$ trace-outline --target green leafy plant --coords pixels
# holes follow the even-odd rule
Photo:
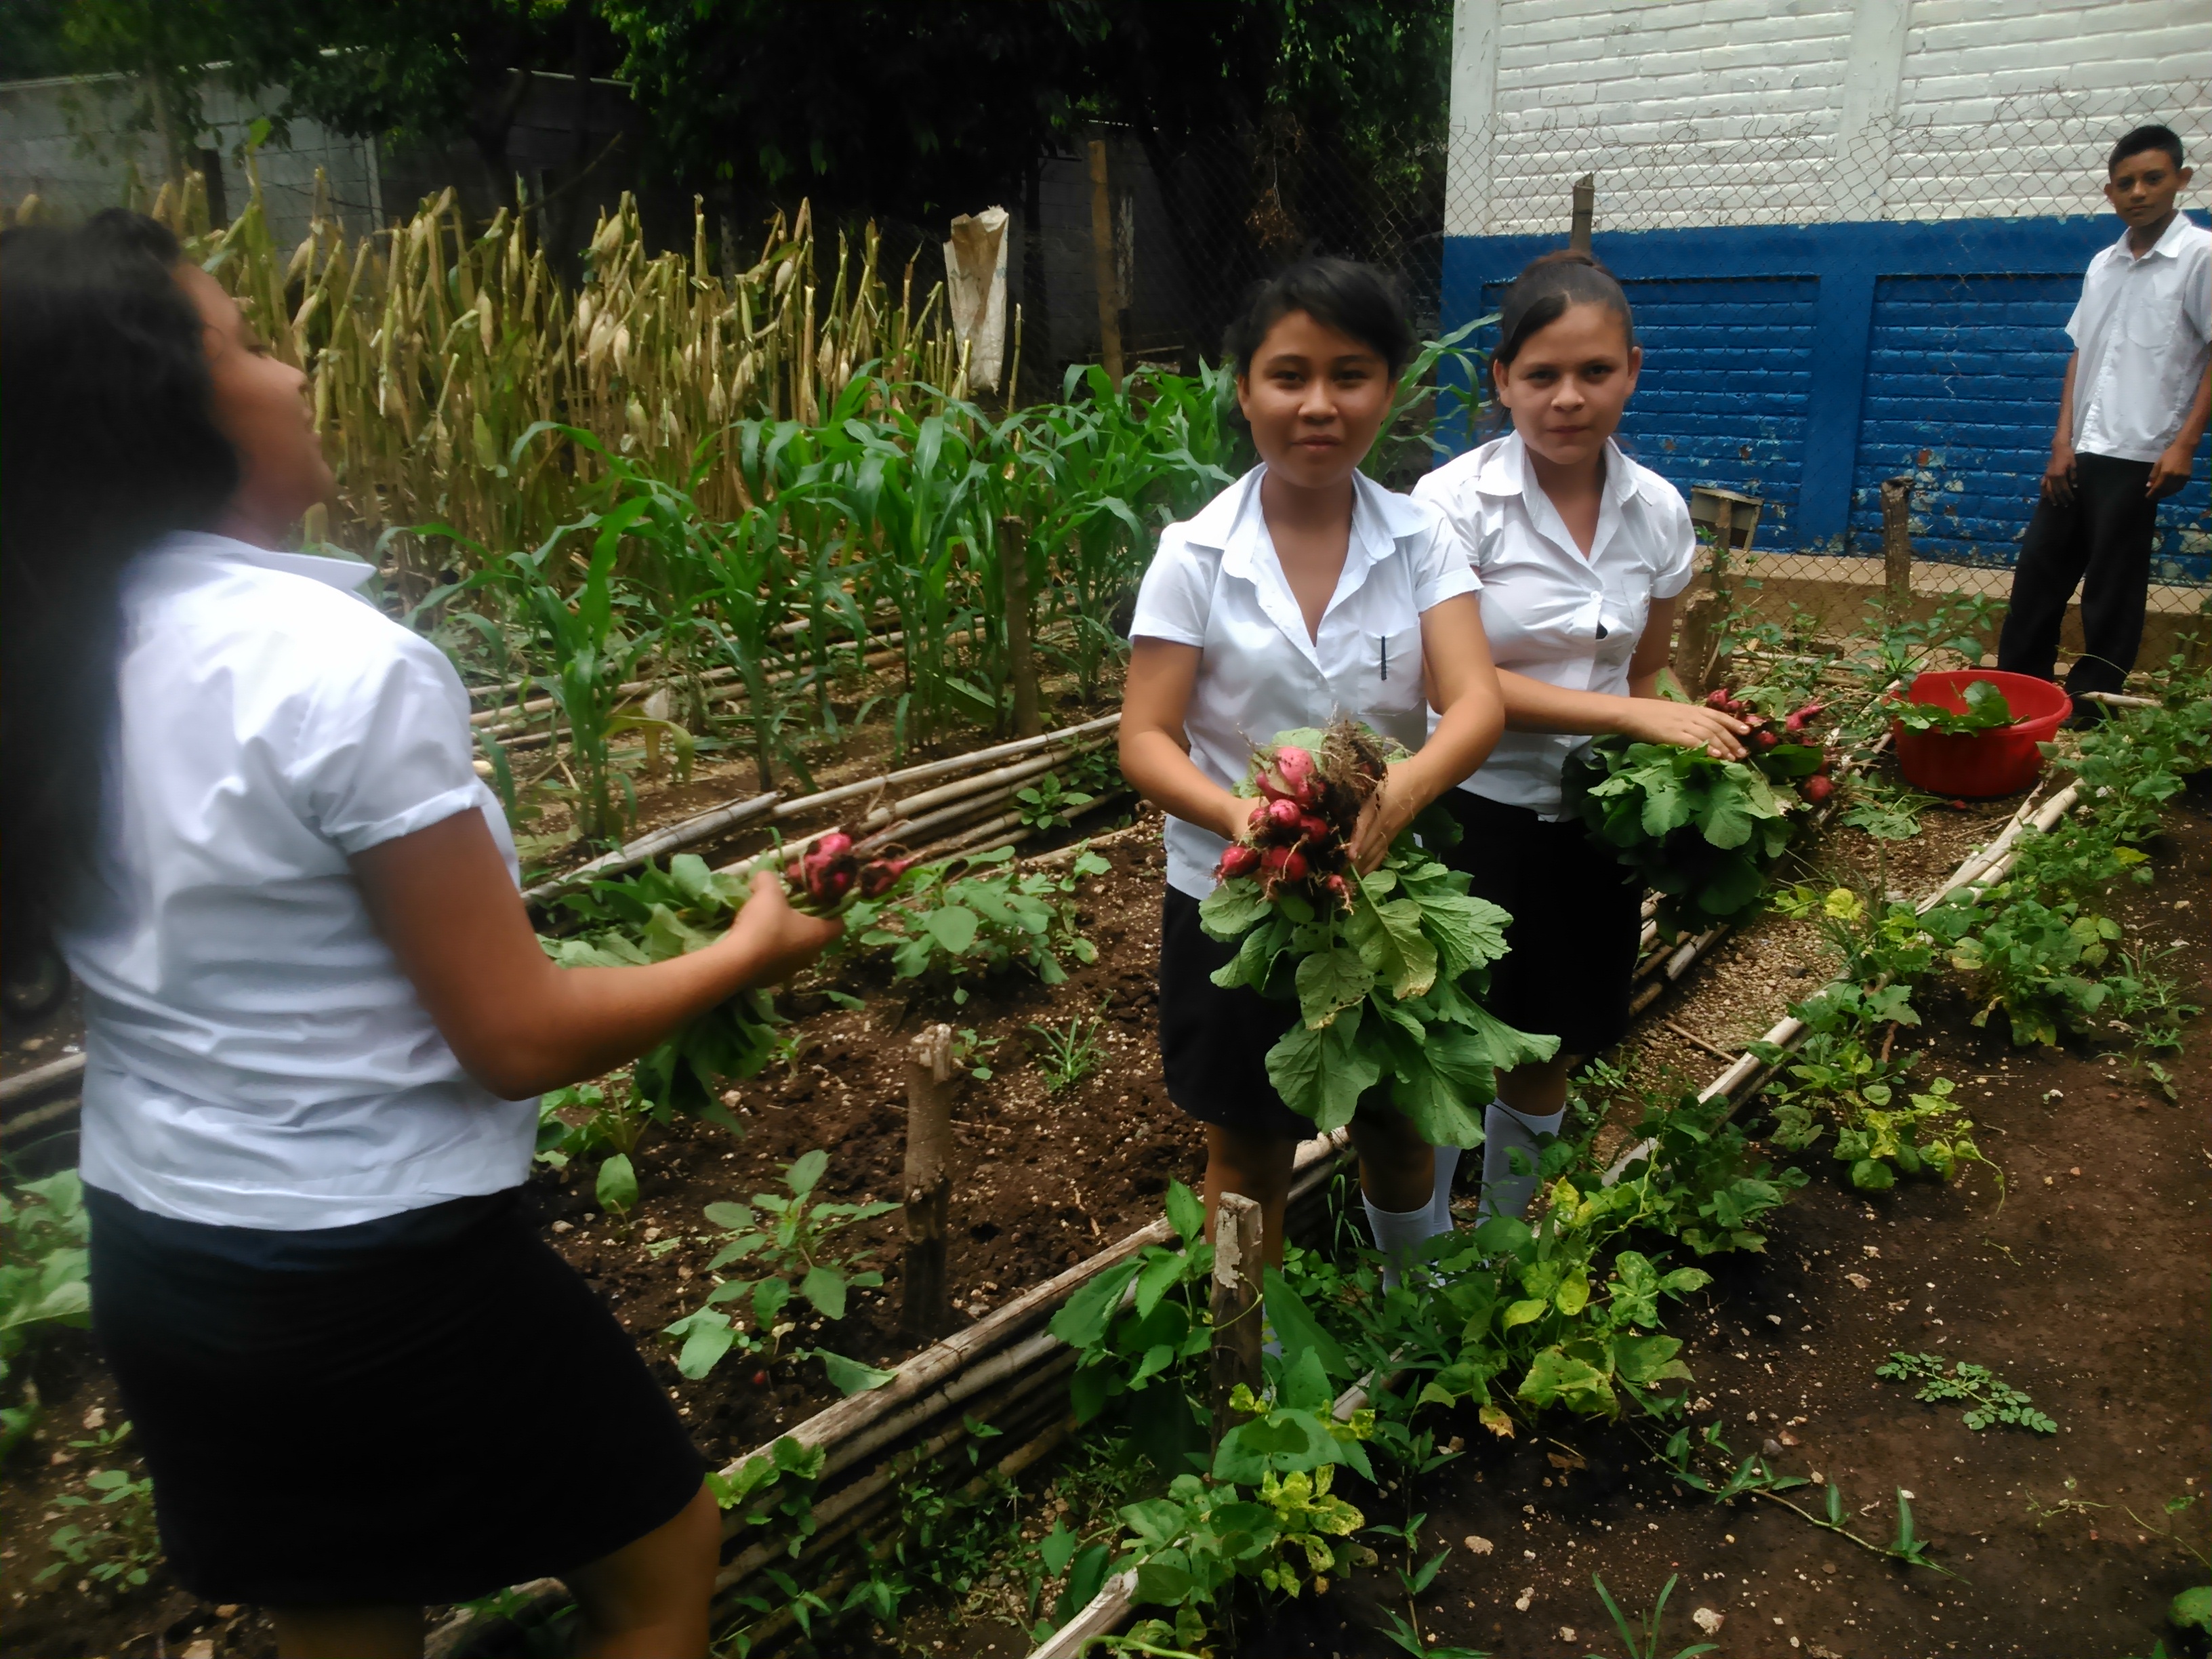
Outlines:
[[[677,1367],[687,1378],[706,1376],[733,1347],[773,1353],[781,1334],[793,1328],[779,1318],[795,1295],[828,1320],[844,1318],[850,1289],[880,1285],[882,1274],[860,1267],[871,1252],[833,1255],[830,1242],[842,1231],[900,1207],[893,1202],[846,1204],[817,1200],[813,1194],[830,1163],[827,1152],[817,1149],[796,1159],[783,1174],[786,1194],[755,1194],[750,1205],[723,1200],[705,1206],[706,1219],[720,1231],[708,1239],[719,1246],[706,1269],[712,1274],[738,1262],[762,1270],[757,1279],[731,1279],[717,1284],[701,1309],[666,1328],[662,1334],[683,1344]],[[825,1352],[832,1381],[849,1394],[868,1385],[872,1369]],[[742,1331],[720,1308],[744,1298],[754,1321],[751,1332]]]
[[[152,1480],[118,1467],[89,1470],[83,1479],[86,1493],[64,1492],[50,1499],[57,1510],[89,1512],[56,1528],[47,1538],[48,1546],[63,1558],[40,1571],[35,1582],[46,1582],[75,1568],[93,1582],[134,1589],[145,1586],[163,1554],[155,1522]],[[99,1431],[93,1439],[71,1442],[77,1449],[100,1454],[114,1452],[129,1436],[129,1423],[112,1430]]]
[[[2016,719],[1998,687],[1988,679],[1970,682],[1960,693],[1963,708],[1955,710],[1945,705],[1899,701],[1891,710],[1899,725],[1908,732],[1972,735],[2014,725]]]
[[[1631,872],[1660,895],[1658,919],[1662,930],[1676,935],[1740,920],[1755,909],[1765,890],[1768,872],[1790,843],[1807,799],[1791,786],[1798,781],[1825,799],[1828,762],[1820,747],[1790,736],[1738,761],[1718,760],[1704,750],[1606,737],[1590,745],[1586,763],[1569,769],[1565,803]],[[1771,726],[1753,735],[1776,736]]]
[[[1085,852],[1065,871],[1013,871],[1012,848],[999,848],[953,865],[920,866],[908,875],[898,891],[884,902],[855,903],[848,914],[848,933],[863,949],[888,951],[896,976],[915,979],[933,972],[954,981],[954,1002],[963,1005],[970,994],[962,981],[1026,965],[1047,986],[1066,981],[1062,956],[1085,963],[1096,960],[1096,948],[1079,932],[1072,896],[1080,880],[1111,868],[1104,858]]]
[[[635,965],[671,959],[711,944],[742,905],[750,884],[736,876],[715,873],[696,854],[672,857],[665,872],[652,866],[623,878],[593,881],[584,891],[565,894],[558,902],[585,927],[574,937],[540,938],[541,947],[554,962],[570,967]],[[767,1063],[773,1048],[774,1007],[765,993],[745,990],[693,1020],[637,1060],[633,1068],[634,1089],[655,1120],[665,1122],[673,1112],[683,1111],[739,1133],[742,1128],[720,1103],[720,1091],[729,1080],[756,1075]]]
[[[1033,784],[1016,792],[1015,799],[1023,823],[1032,830],[1048,830],[1064,827],[1076,815],[1096,802],[1097,795],[1064,784],[1057,773],[1047,773]]]
[[[995,1074],[990,1058],[1001,1045],[1003,1039],[998,1037],[981,1038],[975,1028],[961,1028],[954,1032],[950,1061],[955,1069],[961,1070],[978,1081],[989,1082]]]
[[[1592,1573],[1593,1583],[1613,1623],[1627,1646],[1627,1659],[1662,1659],[1660,1651],[1662,1624],[1667,1604],[1678,1583],[1678,1576],[1671,1574],[1662,1589],[1651,1613],[1633,1625],[1621,1611],[1600,1575]],[[1719,1651],[1717,1643],[1698,1643],[1678,1650],[1672,1659],[1694,1659],[1694,1656]],[[1592,1655],[1588,1659],[1604,1659],[1604,1656]]]
[[[1495,1094],[1495,1071],[1552,1057],[1558,1039],[1514,1030],[1481,1007],[1487,964],[1504,953],[1505,912],[1468,892],[1468,877],[1445,866],[1408,834],[1401,836],[1376,869],[1363,875],[1344,860],[1358,811],[1380,775],[1386,754],[1373,735],[1346,721],[1327,732],[1286,732],[1256,756],[1247,792],[1268,798],[1255,807],[1255,835],[1272,837],[1266,847],[1234,843],[1224,855],[1219,884],[1200,904],[1201,926],[1211,937],[1237,947],[1233,960],[1212,975],[1215,984],[1297,1003],[1299,1018],[1266,1056],[1268,1078],[1285,1103],[1327,1133],[1350,1122],[1363,1097],[1387,1081],[1389,1099],[1433,1145],[1480,1145],[1483,1110]]]
[[[68,1170],[40,1180],[21,1182],[0,1198],[0,1382],[6,1381],[10,1365],[44,1328],[58,1325],[82,1328],[89,1324],[88,1225],[77,1172]],[[27,1417],[16,1431],[29,1425]]]
[[[2057,1434],[2058,1425],[2047,1415],[2033,1408],[2032,1398],[1983,1366],[1962,1361],[1947,1361],[1930,1354],[1893,1352],[1889,1360],[1877,1369],[1876,1376],[1886,1380],[1919,1384],[1913,1397],[1929,1403],[1961,1402],[1967,1407],[1962,1419],[1966,1428],[1978,1431],[1996,1425],[2018,1425],[2043,1435]]]
[[[1041,1040],[1037,1058],[1048,1095],[1058,1095],[1097,1073],[1104,1059],[1097,1037],[1103,1020],[1095,1017],[1072,1016],[1064,1026],[1033,1023],[1026,1027]]]
[[[1992,915],[1979,915],[1962,903],[1937,907],[1929,913],[1929,925],[1939,934],[1954,928],[1951,965],[1977,979],[1983,1002],[1972,1021],[1981,1027],[1998,1008],[2004,1009],[2015,1045],[2043,1044],[2056,1047],[2064,1031],[2092,1030],[2109,993],[2104,984],[2084,971],[2101,965],[2121,932],[2117,922],[2082,910],[2074,900],[2051,904],[2007,884]]]
[[[1078,1424],[1089,1424],[1112,1411],[1112,1423],[1129,1433],[1132,1445],[1160,1468],[1176,1473],[1191,1466],[1206,1443],[1206,1413],[1194,1395],[1189,1365],[1209,1350],[1212,1339],[1206,1291],[1213,1248],[1202,1238],[1204,1208],[1198,1197],[1180,1182],[1170,1182],[1165,1200],[1166,1215],[1178,1242],[1176,1249],[1157,1244],[1097,1275],[1077,1291],[1050,1322],[1051,1332],[1079,1352],[1070,1396]],[[1133,1297],[1127,1310],[1121,1306],[1125,1292]]]
[[[1335,1465],[1345,1464],[1371,1480],[1373,1469],[1361,1443],[1372,1431],[1373,1412],[1364,1409],[1339,1421],[1328,1382],[1316,1357],[1308,1352],[1281,1373],[1273,1398],[1263,1401],[1241,1383],[1231,1395],[1231,1407],[1245,1419],[1224,1436],[1212,1461],[1210,1484],[1190,1473],[1176,1476],[1164,1496],[1123,1508],[1121,1516],[1131,1531],[1135,1598],[1138,1603],[1177,1608],[1212,1605],[1235,1580],[1245,1579],[1273,1594],[1294,1597],[1308,1589],[1325,1589],[1328,1575],[1374,1555],[1362,1547],[1345,1543],[1364,1522],[1361,1511],[1331,1491]]]
[[[1793,1078],[1811,1080],[1775,1107],[1775,1144],[1798,1152],[1817,1142],[1826,1127],[1802,1101],[1809,1097],[1833,1121],[1837,1132],[1833,1157],[1849,1164],[1851,1184],[1863,1190],[1887,1190],[1899,1172],[1912,1176],[1927,1172],[1948,1182],[1965,1163],[1978,1163],[1990,1169],[2002,1187],[2002,1171],[1980,1152],[1950,1079],[1936,1078],[1927,1091],[1899,1094],[1888,1082],[1868,1082],[1857,1087],[1840,1086],[1832,1079],[1838,1063],[1832,1055],[1824,1066],[1800,1065],[1789,1068]],[[1846,1050],[1850,1059],[1873,1067],[1880,1064],[1854,1046]]]

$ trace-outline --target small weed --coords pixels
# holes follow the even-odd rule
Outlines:
[[[1015,799],[1024,825],[1034,830],[1048,830],[1066,826],[1073,817],[1096,801],[1095,794],[1064,785],[1058,773],[1047,773],[1034,784],[1016,793]]]
[[[955,1070],[963,1071],[977,1081],[988,1082],[994,1077],[994,1066],[988,1062],[1004,1040],[999,1037],[980,1038],[975,1028],[963,1028],[955,1032],[951,1052],[951,1064]]]
[[[1627,1659],[1660,1659],[1661,1632],[1666,1606],[1677,1585],[1679,1577],[1671,1574],[1662,1589],[1652,1611],[1634,1627],[1620,1608],[1600,1575],[1593,1573],[1593,1582],[1613,1625],[1628,1647]],[[1699,1643],[1678,1650],[1672,1659],[1694,1659],[1695,1656],[1719,1650],[1716,1643]],[[1604,1659],[1603,1656],[1591,1655],[1589,1659]]]
[[[1025,1028],[1037,1035],[1042,1044],[1037,1058],[1048,1095],[1059,1095],[1098,1072],[1104,1056],[1097,1038],[1103,1019],[1096,1015],[1072,1017],[1063,1027],[1033,1023]]]
[[[1889,1362],[1877,1368],[1876,1376],[1887,1380],[1921,1383],[1914,1397],[1926,1402],[1963,1401],[1968,1406],[1963,1419],[1966,1427],[1977,1431],[1995,1425],[2014,1425],[2046,1436],[2058,1432],[2055,1420],[2033,1408],[2030,1395],[2010,1386],[1987,1368],[1961,1361],[1947,1363],[1935,1356],[1895,1352]]]
[[[64,1492],[52,1500],[57,1509],[92,1511],[82,1521],[64,1523],[47,1536],[48,1546],[64,1558],[42,1569],[35,1581],[42,1583],[75,1567],[88,1581],[131,1589],[143,1588],[162,1553],[155,1522],[151,1477],[134,1477],[123,1468],[90,1470],[83,1483],[92,1496]],[[78,1449],[99,1452],[116,1451],[131,1431],[126,1422],[113,1431],[100,1431],[92,1438],[70,1443]]]
[[[854,1270],[870,1252],[834,1257],[826,1249],[831,1236],[845,1228],[898,1208],[895,1203],[839,1204],[817,1200],[811,1196],[828,1165],[828,1154],[817,1149],[795,1160],[783,1174],[787,1194],[755,1194],[750,1205],[720,1201],[706,1206],[705,1216],[720,1231],[720,1248],[707,1267],[710,1273],[742,1261],[766,1270],[757,1279],[731,1279],[717,1285],[699,1310],[665,1328],[663,1335],[684,1343],[677,1367],[688,1378],[703,1377],[735,1346],[747,1353],[769,1352],[795,1327],[778,1317],[796,1294],[828,1320],[844,1318],[850,1287],[880,1285],[880,1273]],[[885,1374],[823,1351],[831,1381],[848,1394],[876,1384]],[[754,1329],[743,1331],[719,1307],[742,1297],[749,1298]]]

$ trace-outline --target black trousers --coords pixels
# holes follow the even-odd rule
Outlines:
[[[2023,538],[1998,648],[1999,669],[2047,679],[2053,678],[2060,627],[2076,585],[2081,586],[2085,651],[2067,676],[2067,690],[2077,697],[2090,691],[2119,691],[2136,659],[2142,634],[2157,504],[2145,494],[2152,463],[2079,453],[2071,501],[2041,501]]]

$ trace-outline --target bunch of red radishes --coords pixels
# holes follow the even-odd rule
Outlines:
[[[1215,870],[1217,880],[1255,877],[1271,901],[1287,889],[1318,904],[1348,908],[1352,898],[1346,877],[1352,842],[1360,814],[1384,777],[1388,758],[1379,739],[1358,723],[1340,718],[1323,732],[1318,748],[1279,740],[1255,752],[1250,781],[1258,793],[1245,835],[1225,849]]]
[[[1828,706],[1818,700],[1804,704],[1787,715],[1778,730],[1768,717],[1723,686],[1707,694],[1706,705],[1740,720],[1752,729],[1743,739],[1755,758],[1785,745],[1812,747],[1811,724]],[[1831,755],[1824,750],[1810,775],[1793,778],[1796,789],[1807,804],[1816,807],[1826,802],[1834,793]]]
[[[912,858],[863,860],[856,853],[854,838],[842,830],[832,830],[812,842],[784,872],[786,884],[797,907],[815,914],[830,915],[840,910],[851,898],[875,899],[887,893],[915,861]]]

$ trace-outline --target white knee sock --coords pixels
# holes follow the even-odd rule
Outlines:
[[[1462,1150],[1455,1146],[1441,1145],[1433,1148],[1435,1161],[1435,1175],[1431,1206],[1435,1224],[1434,1231],[1440,1233],[1452,1231],[1454,1225],[1449,1208],[1454,1176]]]
[[[1371,1226],[1376,1247],[1385,1258],[1382,1281],[1386,1291],[1400,1284],[1401,1270],[1426,1240],[1443,1230],[1436,1225],[1433,1204],[1425,1204],[1414,1210],[1401,1212],[1382,1210],[1363,1194],[1363,1202]]]
[[[1523,1216],[1537,1187],[1538,1135],[1556,1135],[1563,1122],[1564,1110],[1544,1115],[1523,1115],[1495,1100],[1486,1109],[1483,1184],[1479,1213],[1484,1219],[1492,1215]]]

